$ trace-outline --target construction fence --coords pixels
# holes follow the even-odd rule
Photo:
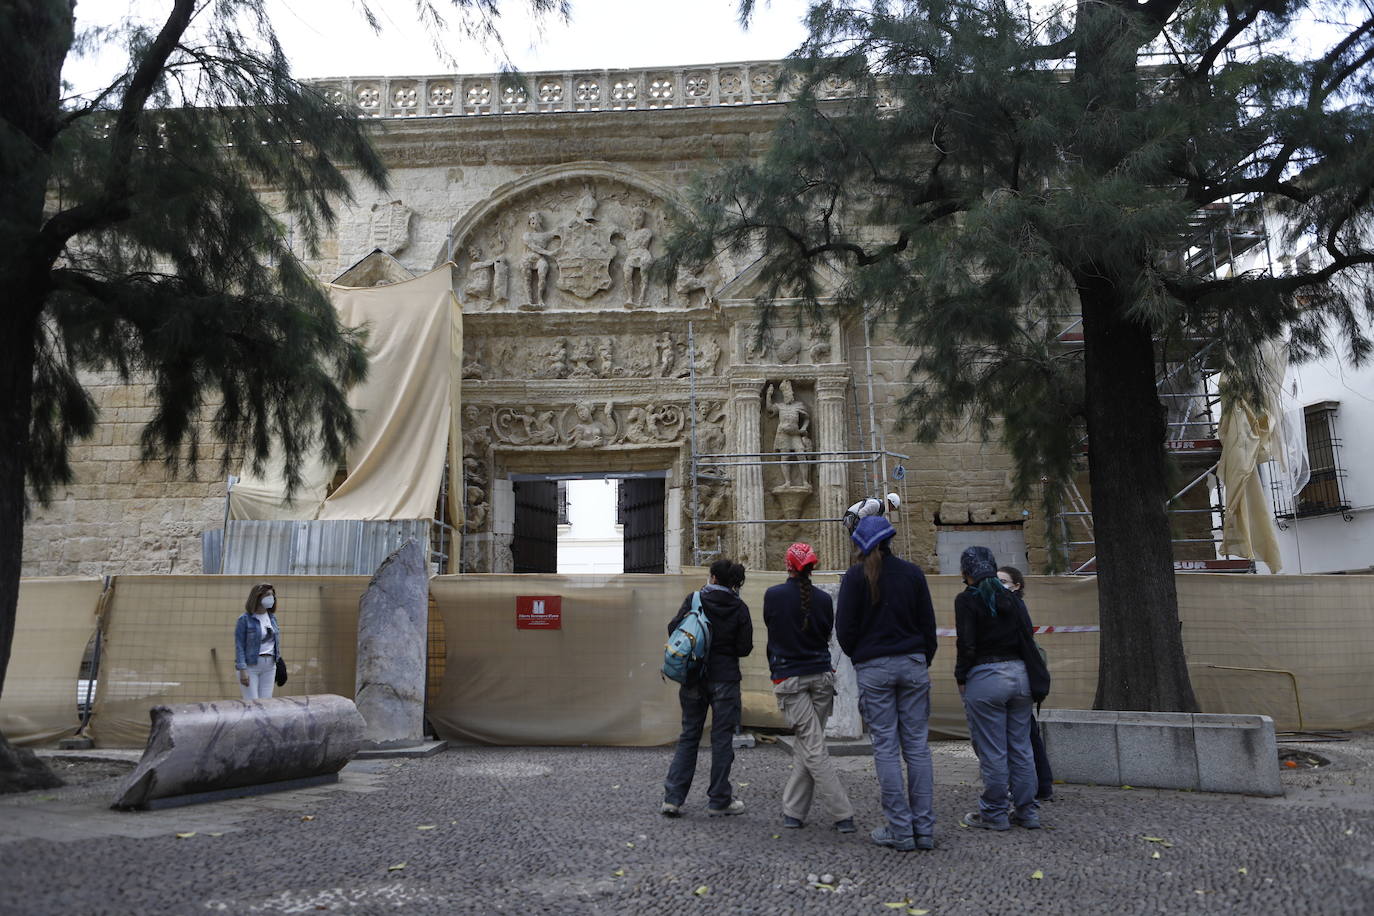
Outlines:
[[[673,741],[680,727],[675,685],[658,675],[667,622],[705,574],[695,569],[677,575],[463,575],[432,578],[427,716],[439,736],[500,744],[653,746]],[[238,697],[232,630],[249,590],[261,576],[133,576],[110,579],[32,579],[22,582],[16,639],[0,705],[0,730],[16,744],[45,745],[78,730],[77,684],[83,658],[99,627],[101,654],[88,732],[101,747],[142,747],[147,737],[151,706]],[[1177,577],[1180,608],[1192,680],[1204,712],[1269,714],[1282,731],[1374,728],[1374,576],[1239,576],[1191,574]],[[273,578],[290,680],[280,694],[354,693],[357,605],[370,580],[361,576]],[[1086,708],[1092,705],[1097,676],[1097,589],[1092,578],[1031,577],[1026,597],[1050,659],[1055,686],[1046,707]],[[929,578],[941,635],[932,670],[932,733],[962,738],[968,733],[952,673],[954,661],[953,599],[963,585],[955,576]],[[782,727],[767,673],[762,591],[785,578],[779,573],[751,572],[743,594],[754,616],[755,650],[743,663],[744,724],[753,727]],[[559,627],[517,628],[516,599],[522,595],[559,598]]]

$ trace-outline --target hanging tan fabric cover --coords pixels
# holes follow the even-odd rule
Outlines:
[[[1225,493],[1225,510],[1222,549],[1223,554],[1262,560],[1273,574],[1281,571],[1282,561],[1269,500],[1261,480],[1258,466],[1284,450],[1281,429],[1281,398],[1286,359],[1280,347],[1271,344],[1264,358],[1270,382],[1265,403],[1255,407],[1224,398],[1219,428],[1222,450],[1218,471]]]
[[[462,335],[460,310],[452,293],[450,267],[446,265],[417,278],[381,287],[358,288],[329,285],[328,290],[342,323],[352,327],[368,326],[369,379],[349,393],[349,403],[358,413],[358,439],[349,451],[347,480],[326,499],[324,493],[336,469],[321,460],[308,460],[303,471],[304,483],[289,506],[280,461],[273,458],[260,476],[246,468],[230,497],[232,519],[384,519],[427,518],[434,515],[446,449],[460,440],[458,394],[461,376]]]

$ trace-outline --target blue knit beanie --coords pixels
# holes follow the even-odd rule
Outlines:
[[[861,519],[850,537],[862,554],[868,554],[876,547],[890,538],[895,534],[895,530],[885,516],[869,516]]]

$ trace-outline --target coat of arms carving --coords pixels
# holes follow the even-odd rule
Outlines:
[[[613,286],[609,267],[617,251],[611,237],[620,230],[603,226],[594,218],[598,202],[589,190],[576,204],[576,216],[557,232],[561,243],[556,253],[558,272],[557,287],[582,299],[588,299],[597,293]]]
[[[410,241],[410,227],[413,211],[397,200],[373,205],[370,232],[370,239],[373,247],[393,256],[406,248]]]

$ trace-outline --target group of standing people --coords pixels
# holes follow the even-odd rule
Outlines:
[[[795,737],[795,763],[782,794],[783,827],[803,828],[814,804],[824,810],[837,832],[855,833],[854,810],[825,747],[825,728],[836,694],[829,642],[832,633],[856,670],[861,710],[871,738],[884,822],[870,833],[874,844],[901,850],[934,849],[933,768],[928,739],[931,665],[937,650],[935,617],[928,585],[920,567],[892,553],[894,527],[882,513],[853,519],[854,564],[843,575],[836,602],[810,582],[818,557],[808,543],[793,543],[786,552],[787,580],[766,590],[764,601],[768,662],[777,703]],[[984,785],[977,810],[963,816],[966,826],[986,829],[1039,828],[1039,801],[1053,792],[1047,763],[1037,770],[1033,741],[1032,707],[1049,687],[1043,660],[1035,656],[1031,619],[1019,594],[1025,584],[1020,572],[1009,566],[999,571],[989,549],[972,546],[961,555],[961,573],[967,588],[956,598],[957,652],[955,671]],[[679,688],[683,726],[665,784],[663,815],[679,817],[692,780],[707,705],[713,712],[711,781],[707,811],[711,815],[741,814],[745,808],[730,784],[734,731],[740,720],[739,660],[753,650],[749,610],[738,594],[745,570],[722,559],[713,564],[701,600],[713,632],[702,675]],[[669,627],[670,635],[693,604],[690,594]]]

